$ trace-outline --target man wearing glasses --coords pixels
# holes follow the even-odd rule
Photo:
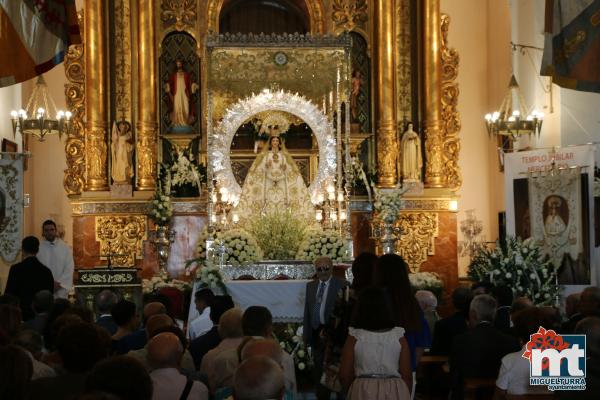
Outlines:
[[[333,264],[331,259],[327,257],[319,257],[314,262],[317,279],[307,283],[305,301],[303,332],[304,343],[311,346],[314,363],[315,383],[317,386],[316,394],[318,399],[325,398],[329,398],[329,391],[323,386],[320,383],[322,373],[325,344],[322,335],[322,331],[329,320],[333,311],[338,292],[345,286],[345,281],[332,276],[333,268]]]

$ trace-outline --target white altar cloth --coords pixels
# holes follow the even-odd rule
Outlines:
[[[270,311],[273,317],[274,322],[303,322],[305,296],[306,284],[311,280],[251,280],[249,281],[229,281],[225,283],[229,294],[232,298],[236,306],[244,310],[250,306],[257,305],[261,305],[267,307]],[[192,293],[192,300],[188,316],[188,322],[198,317],[198,313],[194,305],[193,298],[195,292],[199,289],[201,281],[195,281]]]

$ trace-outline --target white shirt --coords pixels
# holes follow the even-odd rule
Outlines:
[[[317,288],[317,296],[316,301],[318,301],[318,297],[319,287],[323,282],[324,286],[323,293],[322,295],[320,307],[320,321],[323,325],[327,323],[329,321],[326,321],[325,316],[326,303],[329,285],[331,280],[331,276],[327,281],[319,281]]]
[[[188,330],[189,331],[189,335],[190,341],[202,335],[207,332],[213,327],[213,323],[210,318],[210,307],[206,307],[203,311],[202,314],[190,322]]]
[[[495,385],[500,389],[506,390],[508,394],[514,395],[537,394],[550,393],[544,386],[532,386],[529,384],[530,372],[530,361],[522,357],[526,345],[520,351],[507,354],[502,358],[500,371]]]
[[[150,373],[150,376],[153,382],[153,400],[178,400],[180,397],[185,387],[187,381],[186,377],[174,368],[160,368],[162,369],[157,369]],[[208,399],[208,391],[206,386],[202,383],[198,381],[194,381],[188,397],[189,400]]]
[[[43,239],[40,243],[40,248],[37,257],[39,261],[51,270],[54,280],[60,284],[61,288],[55,291],[55,297],[66,298],[73,285],[74,262],[71,249],[65,242],[58,238],[52,242]]]

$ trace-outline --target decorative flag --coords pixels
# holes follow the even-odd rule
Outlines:
[[[583,91],[594,92],[600,92],[600,0],[546,0],[545,21],[545,40],[544,51],[541,68],[541,75],[552,77],[554,83],[566,88]]]
[[[42,74],[62,62],[69,45],[81,43],[80,35],[75,5],[75,0],[0,0],[0,54],[2,58],[0,64],[0,88],[25,81]]]
[[[17,257],[21,248],[22,231],[23,221],[23,157],[16,158],[7,156],[0,156],[0,257],[9,263],[13,262]]]

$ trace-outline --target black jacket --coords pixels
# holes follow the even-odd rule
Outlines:
[[[446,318],[438,320],[435,324],[431,350],[430,351],[432,355],[449,355],[451,351],[453,339],[458,335],[466,332],[468,328],[467,324],[467,320],[463,313],[458,312]]]
[[[27,320],[33,318],[34,314],[31,306],[34,295],[41,290],[47,290],[54,293],[54,279],[51,271],[34,256],[26,258],[21,262],[11,266],[6,284],[5,294],[10,294],[19,298],[21,307],[23,320]]]

